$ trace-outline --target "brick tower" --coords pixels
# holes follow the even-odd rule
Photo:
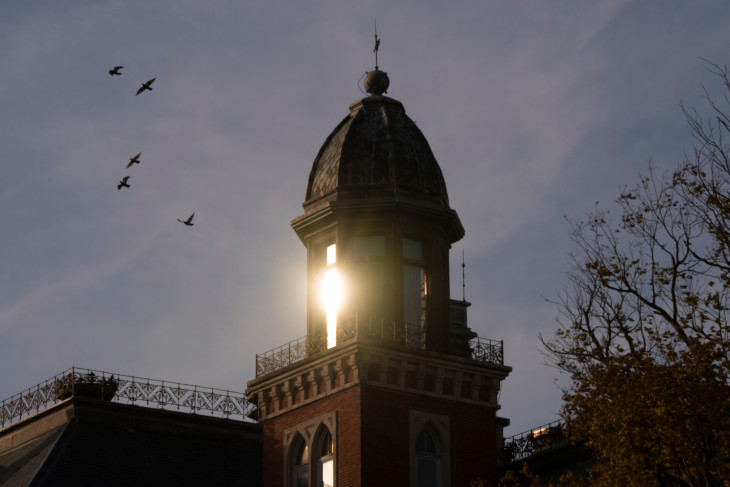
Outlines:
[[[496,446],[501,433],[498,398],[501,382],[512,369],[503,365],[502,343],[480,339],[467,327],[466,312],[469,302],[449,299],[449,249],[465,232],[456,212],[450,208],[444,178],[426,139],[398,101],[383,95],[389,82],[386,74],[376,68],[365,77],[365,87],[370,95],[350,105],[349,113],[327,138],[314,161],[308,182],[303,214],[290,223],[307,249],[307,336],[256,357],[256,378],[248,383],[248,398],[258,406],[258,418],[263,426],[264,485],[268,487],[331,486],[467,486],[472,479],[496,480]]]

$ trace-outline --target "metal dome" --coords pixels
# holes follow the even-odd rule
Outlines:
[[[315,159],[311,170],[304,205],[305,209],[315,208],[330,201],[383,200],[401,200],[433,207],[448,209],[449,205],[446,187],[442,173],[427,141],[417,126],[406,114],[403,105],[398,101],[385,96],[372,95],[354,103],[349,107],[350,112],[339,124],[327,138]]]

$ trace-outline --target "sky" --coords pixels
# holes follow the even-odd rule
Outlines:
[[[306,334],[306,251],[288,222],[301,214],[311,163],[328,135],[348,113],[348,105],[363,97],[358,80],[374,66],[374,22],[381,40],[378,66],[390,76],[389,96],[402,102],[429,142],[445,178],[452,208],[458,213],[467,233],[451,250],[451,295],[470,301],[468,324],[480,337],[504,341],[505,363],[514,369],[502,385],[499,415],[511,419],[508,436],[558,419],[564,376],[546,364],[538,336],[555,334],[557,310],[549,301],[565,283],[572,245],[566,219],[580,220],[596,201],[609,210],[622,185],[633,184],[650,159],[661,171],[675,168],[692,142],[679,102],[710,116],[702,89],[721,94],[717,81],[705,68],[703,58],[722,65],[730,61],[730,3],[725,1],[403,1],[227,1],[7,0],[0,4],[0,363],[0,401],[73,366],[243,392],[254,375],[255,356]],[[153,90],[134,96],[138,86],[154,76]],[[141,151],[140,164],[125,170],[129,158]],[[130,189],[117,190],[118,181],[128,174]],[[108,69],[123,64],[122,76],[109,76]],[[195,211],[194,227],[178,223]],[[465,292],[462,288],[462,253],[465,260]]]

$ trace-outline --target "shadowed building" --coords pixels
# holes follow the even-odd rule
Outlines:
[[[80,398],[84,377],[56,378],[43,389],[48,398],[56,384],[75,388],[71,398],[55,395],[56,406],[0,431],[0,479],[34,479],[34,485],[64,485],[54,479],[93,479],[98,485],[129,485],[131,476],[138,476],[134,484],[228,485],[233,471],[240,475],[229,485],[262,485],[269,487],[334,486],[372,486],[453,487],[467,485],[476,478],[496,482],[498,449],[506,420],[497,417],[500,384],[512,370],[503,363],[503,343],[479,338],[467,325],[468,302],[450,298],[449,250],[465,233],[457,213],[450,206],[444,178],[426,139],[399,102],[384,95],[389,82],[386,74],[376,68],[365,77],[366,97],[350,105],[349,112],[326,139],[314,161],[306,189],[303,214],[290,223],[307,250],[307,335],[256,357],[256,377],[248,383],[246,397],[236,397],[232,407],[219,392],[207,397],[198,390],[183,392],[163,383],[155,390],[123,377],[85,382],[114,385],[113,394]],[[179,413],[170,405],[197,413],[201,402],[206,408],[241,418],[255,417],[259,424]],[[159,410],[140,409],[140,397],[158,401]],[[100,481],[128,466],[118,484]],[[0,409],[3,415],[18,405],[15,399]],[[163,471],[180,467],[171,481]],[[24,398],[33,404],[31,390]]]
[[[261,426],[245,418],[251,409],[240,393],[116,375],[114,379],[103,373],[74,368],[0,403],[0,486],[121,486],[144,485],[210,485],[261,486]]]
[[[389,84],[385,73],[378,70],[369,72],[364,85],[371,95],[350,105],[350,112],[329,135],[314,161],[307,186],[304,214],[291,222],[307,251],[307,336],[257,358],[257,378],[249,382],[248,398],[257,405],[264,436],[264,481],[266,486],[335,485],[462,486],[477,478],[496,480],[496,450],[502,427],[496,416],[500,384],[511,369],[503,365],[501,342],[478,339],[466,325],[466,302],[449,299],[449,252],[451,245],[465,234],[457,213],[450,207],[444,179],[427,141],[400,102],[382,95]]]
[[[576,444],[571,442],[565,435],[560,421],[556,421],[506,438],[498,463],[500,476],[509,471],[516,472],[521,472],[526,463],[532,474],[537,475],[544,485],[557,484],[561,476],[569,472],[580,475],[588,480],[588,471],[595,459],[590,449],[583,442]],[[527,486],[531,484],[530,479],[523,479],[523,485]]]

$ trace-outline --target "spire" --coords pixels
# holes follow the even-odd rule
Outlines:
[[[375,54],[375,69],[378,70],[378,52],[380,43],[380,39],[378,38],[377,31],[377,25],[375,20],[374,29],[375,35],[374,33],[375,42],[373,51]]]
[[[389,79],[386,73],[379,70],[378,63],[378,54],[380,43],[380,39],[377,34],[377,25],[375,22],[375,32],[374,36],[375,42],[373,51],[375,55],[375,68],[373,71],[367,72],[363,83],[366,92],[373,96],[380,96],[387,92],[389,84]]]

